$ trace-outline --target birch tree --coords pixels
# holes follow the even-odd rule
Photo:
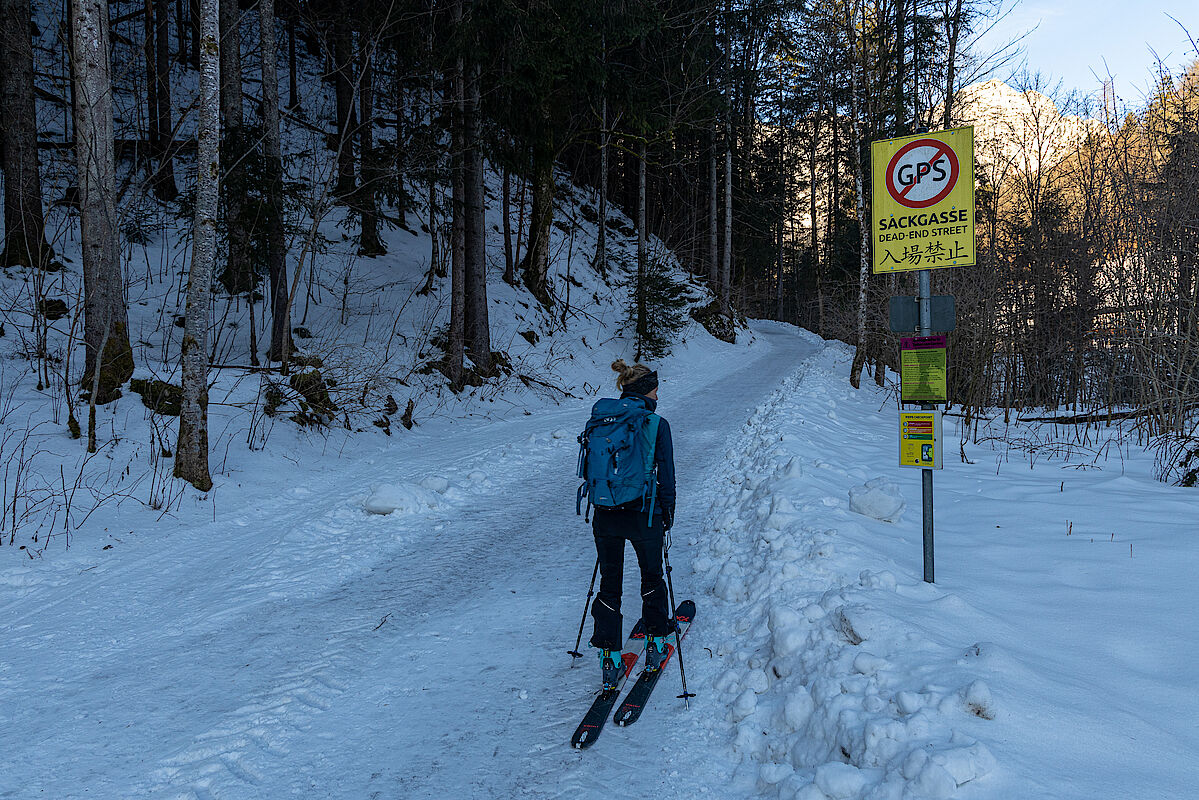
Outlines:
[[[189,272],[184,335],[182,345],[182,399],[174,475],[188,481],[199,490],[206,491],[212,487],[208,461],[207,407],[208,403],[207,382],[208,364],[207,345],[212,278],[217,246],[216,222],[220,183],[220,60],[218,0],[201,0],[200,89],[195,213],[192,260]]]

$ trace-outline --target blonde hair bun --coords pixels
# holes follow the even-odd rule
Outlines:
[[[628,384],[651,372],[650,368],[642,364],[638,363],[630,366],[622,359],[617,359],[611,363],[611,369],[619,374],[616,380],[618,388],[622,390]]]

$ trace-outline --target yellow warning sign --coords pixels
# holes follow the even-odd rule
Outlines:
[[[941,413],[937,411],[900,411],[899,466],[929,469],[943,469],[941,446]]]
[[[974,265],[976,261],[973,156],[973,126],[872,142],[872,206],[873,272],[886,273]]]

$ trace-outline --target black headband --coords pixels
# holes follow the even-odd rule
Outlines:
[[[623,386],[623,391],[643,395],[647,395],[658,387],[658,376],[656,371],[652,371],[628,383]]]

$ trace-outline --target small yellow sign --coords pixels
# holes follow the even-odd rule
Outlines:
[[[941,413],[937,411],[900,411],[899,466],[929,469],[943,469],[941,446]]]
[[[976,261],[974,187],[973,126],[872,142],[872,208],[873,272],[886,273],[975,265]]]

